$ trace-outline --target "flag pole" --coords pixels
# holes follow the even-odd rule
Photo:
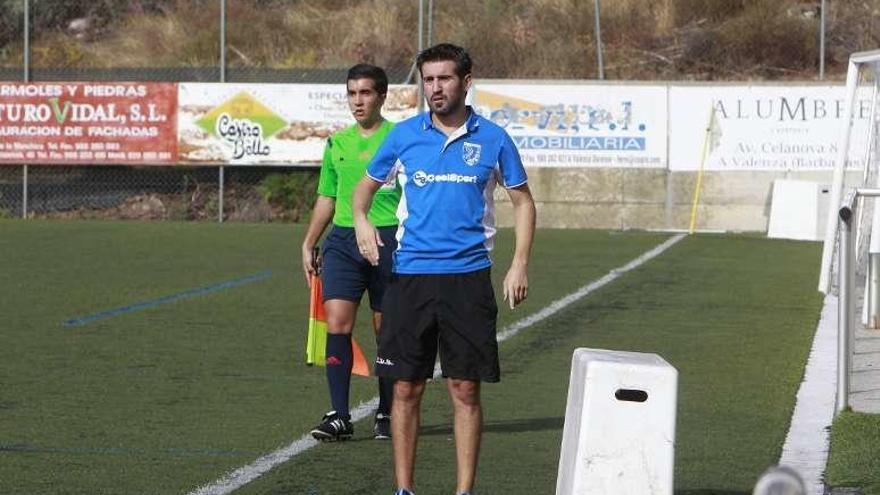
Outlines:
[[[709,117],[705,132],[700,161],[693,197],[692,205],[689,228],[689,235],[695,232],[697,213],[697,209],[699,202],[702,184],[702,180],[704,172],[704,167],[708,152],[709,144],[714,123],[715,111],[715,106],[713,101],[710,111]]]

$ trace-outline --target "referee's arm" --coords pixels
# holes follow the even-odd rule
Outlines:
[[[365,175],[357,184],[352,197],[352,208],[354,224],[358,246],[362,256],[374,266],[378,266],[379,258],[378,246],[383,245],[377,230],[368,220],[367,215],[371,205],[373,197],[383,183],[373,180],[369,175]]]
[[[515,249],[512,261],[503,283],[503,294],[511,309],[526,299],[528,290],[528,281],[527,270],[535,229],[536,210],[533,198],[527,183],[506,190],[512,203],[514,213]]]
[[[302,245],[302,262],[305,277],[308,285],[311,286],[311,275],[316,274],[318,261],[314,257],[313,251],[326,227],[330,224],[335,213],[335,198],[319,194],[315,202],[312,213]]]

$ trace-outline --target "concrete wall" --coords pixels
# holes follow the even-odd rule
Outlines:
[[[539,228],[651,229],[668,230],[687,229],[689,225],[697,172],[673,172],[661,169],[587,168],[529,168],[529,182],[536,202]],[[774,171],[717,171],[704,173],[696,223],[697,229],[707,231],[766,232],[770,214],[773,182],[778,179],[802,180],[831,185],[832,170],[796,172]],[[498,225],[512,226],[512,212],[504,188],[497,188],[496,193]],[[861,173],[851,172],[847,178],[856,181]]]

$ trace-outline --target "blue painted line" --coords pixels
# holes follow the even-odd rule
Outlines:
[[[266,279],[272,275],[272,271],[268,270],[245,277],[187,290],[152,300],[140,302],[130,305],[114,308],[97,313],[77,318],[62,321],[62,326],[81,326],[99,320],[130,313],[189,298],[204,295]]]
[[[27,444],[20,444],[0,443],[0,453],[15,454],[28,454],[32,453],[41,454],[93,455],[131,455],[136,456],[143,455],[196,456],[219,457],[239,457],[257,455],[259,452],[236,450],[190,449],[178,448],[156,449],[152,450],[132,448],[120,448],[116,447],[110,448],[88,448],[82,447],[68,448],[43,447]]]

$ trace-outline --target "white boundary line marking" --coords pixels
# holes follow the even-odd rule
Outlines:
[[[810,495],[821,495],[825,493],[823,476],[828,456],[830,439],[829,428],[833,420],[836,394],[837,339],[837,297],[830,294],[825,297],[820,319],[816,329],[810,353],[808,357],[803,380],[799,388],[787,435],[784,444],[779,464],[794,468],[802,477]]]
[[[602,277],[551,303],[536,313],[515,322],[498,332],[497,339],[499,343],[509,339],[525,329],[555,314],[571,304],[612,282],[624,274],[635,269],[659,255],[684,238],[686,234],[679,234],[672,237],[624,265],[611,271]],[[192,491],[189,495],[226,495],[259,477],[275,467],[319,444],[307,433],[287,446],[260,457],[250,464],[228,473],[216,481]],[[354,423],[372,415],[378,405],[378,396],[360,404],[350,412]],[[435,378],[440,375],[435,369]]]
[[[622,275],[638,267],[659,255],[684,238],[686,234],[679,234],[670,238],[621,267],[613,269],[602,277],[589,283],[570,294],[553,302],[536,313],[515,322],[497,333],[497,339],[499,343],[512,337],[524,329],[558,312],[567,306],[614,281]]]

